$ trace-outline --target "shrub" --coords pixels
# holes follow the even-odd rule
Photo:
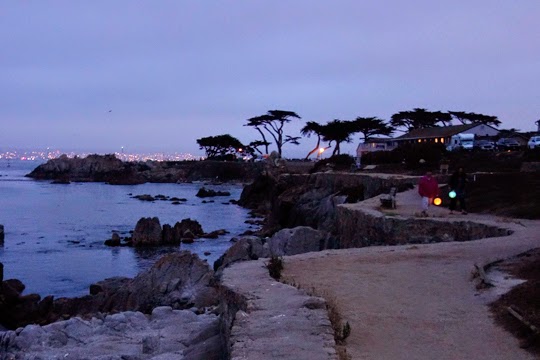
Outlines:
[[[281,273],[284,267],[282,257],[272,256],[266,266],[269,271],[270,276],[278,281],[281,277]]]
[[[317,162],[314,167],[311,171],[311,173],[316,172],[323,171],[328,166],[335,170],[346,171],[350,170],[351,166],[355,161],[353,157],[347,154],[343,154],[339,155],[336,155],[326,159],[323,159]]]

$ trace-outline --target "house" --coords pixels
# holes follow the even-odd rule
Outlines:
[[[436,143],[448,144],[452,136],[459,134],[473,134],[478,138],[489,138],[498,136],[499,130],[489,125],[476,123],[473,124],[457,125],[441,127],[435,127],[416,129],[394,139],[394,140],[398,146],[402,144],[409,143],[429,142]]]
[[[401,136],[394,138],[370,138],[367,142],[359,144],[357,148],[357,157],[359,158],[366,153],[376,151],[389,151],[394,149],[403,144],[410,143],[429,142],[436,143],[449,144],[452,136],[463,133],[470,134],[474,134],[476,138],[491,138],[499,136],[499,130],[489,125],[476,123],[439,127],[434,127],[418,129],[413,130]]]
[[[389,151],[395,149],[397,145],[394,138],[372,138],[365,142],[359,144],[357,148],[357,157],[361,157],[365,153],[377,151]]]

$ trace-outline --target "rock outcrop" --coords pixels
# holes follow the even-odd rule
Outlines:
[[[345,203],[352,203],[366,199],[388,191],[392,187],[397,187],[399,191],[411,188],[418,182],[417,177],[396,175],[383,176],[355,173],[317,173],[309,175],[295,175],[285,174],[276,178],[270,175],[258,177],[251,185],[245,187],[241,195],[239,204],[267,215],[267,220],[262,233],[270,235],[279,229],[300,226],[307,226],[333,233],[336,233],[336,209],[338,205]]]
[[[231,196],[230,192],[224,191],[218,191],[211,189],[207,189],[203,187],[198,190],[196,196],[202,198],[208,197],[225,196]]]
[[[146,182],[170,183],[200,180],[239,181],[253,180],[263,169],[263,165],[259,163],[207,161],[184,161],[180,162],[168,161],[123,162],[112,155],[90,155],[84,158],[68,158],[65,154],[38,167],[26,176],[38,179],[60,180],[68,182],[73,181],[107,182],[111,184],[138,184]]]
[[[77,298],[61,298],[54,300],[52,296],[45,297],[42,301],[38,294],[22,295],[25,286],[18,280],[6,280],[0,283],[0,324],[8,328],[13,329],[30,324],[46,324],[69,317],[80,316],[92,316],[99,313],[110,313],[122,311],[138,311],[149,313],[157,306],[170,306],[175,309],[201,308],[216,305],[218,301],[216,285],[214,274],[207,264],[196,255],[186,251],[166,255],[161,258],[148,270],[140,274],[133,279],[121,278],[114,278],[105,280],[91,286],[90,295]]]
[[[284,256],[293,255],[316,251],[320,251],[328,248],[328,243],[329,235],[325,232],[304,226],[288,229],[283,229],[274,234],[267,242],[270,255],[275,256]]]
[[[162,228],[159,220],[156,216],[152,218],[141,218],[137,223],[134,230],[132,237],[132,242],[133,246],[137,247],[144,246],[155,246],[163,244],[162,237]]]
[[[30,325],[16,331],[8,331],[0,334],[1,359],[108,359],[112,360],[129,359],[179,359],[220,360],[224,350],[219,328],[219,317],[211,314],[198,315],[188,310],[174,310],[170,307],[156,307],[149,316],[139,312],[123,312],[112,315],[94,317],[88,320],[74,318],[44,326]]]
[[[256,260],[260,258],[265,258],[270,256],[268,246],[265,246],[263,239],[255,236],[244,236],[239,239],[219,258],[215,261],[214,266],[215,271],[221,270],[231,264],[237,262],[241,261]],[[218,272],[217,275],[220,276],[222,272]]]
[[[228,232],[223,229],[216,230],[209,233],[204,232],[201,225],[195,220],[188,218],[184,219],[173,226],[165,223],[162,228],[158,217],[148,218],[140,218],[131,237],[125,239],[123,244],[118,234],[113,233],[112,238],[105,241],[105,245],[112,246],[128,246],[140,247],[170,245],[178,245],[182,242],[192,242],[197,238],[215,238]]]

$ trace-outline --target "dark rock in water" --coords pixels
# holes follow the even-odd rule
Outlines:
[[[213,232],[203,234],[200,236],[201,238],[216,239],[220,236],[228,233],[229,232],[224,229],[218,229],[220,230],[211,231]]]
[[[0,225],[0,243],[3,243],[4,241],[4,226],[2,225]]]
[[[204,187],[203,187],[197,192],[196,196],[199,197],[203,198],[206,197],[225,196],[229,196],[231,195],[230,192],[224,191],[216,191],[211,189],[207,189]]]
[[[148,194],[142,194],[144,195],[139,195],[133,196],[133,198],[138,199],[142,201],[154,201],[157,199],[152,196]]]
[[[193,238],[188,237],[186,238],[182,238],[181,241],[182,243],[187,244],[191,244],[195,242]]]
[[[104,244],[107,246],[116,247],[114,246],[119,246],[121,245],[121,241],[120,237],[117,233],[113,233],[111,239],[106,240]]]
[[[55,180],[50,183],[52,184],[70,184],[71,182],[69,180],[65,179],[57,179],[59,180]]]
[[[158,217],[152,218],[141,218],[138,222],[132,236],[130,244],[137,247],[140,246],[178,245],[186,239],[194,239],[200,237],[205,234],[200,223],[189,218],[184,219],[180,222],[178,222],[172,227],[171,225],[165,224],[161,228]]]
[[[169,199],[170,201],[179,202],[184,202],[188,200],[185,198],[181,198],[173,197]]]
[[[170,204],[175,205],[179,205],[182,204],[178,201],[174,201]]]
[[[169,198],[168,196],[160,194],[159,194],[155,196],[155,199],[158,200],[168,200]]]
[[[162,240],[162,229],[158,217],[152,218],[141,218],[137,223],[133,234],[132,239],[133,246],[152,246],[159,245]]]

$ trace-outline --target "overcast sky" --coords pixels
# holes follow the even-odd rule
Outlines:
[[[122,145],[128,151],[200,152],[195,140],[201,137],[228,133],[247,143],[258,138],[257,131],[243,126],[248,118],[276,109],[295,111],[303,118],[288,126],[288,134],[297,135],[306,121],[326,122],[334,119],[351,120],[357,117],[375,116],[388,120],[393,113],[420,107],[433,111],[467,111],[499,116],[504,128],[535,129],[534,122],[540,118],[540,0],[439,0],[365,0],[301,0],[279,1],[246,0],[196,1],[170,0],[14,1],[2,0],[0,6],[0,147],[51,148],[90,150],[98,152],[118,151]],[[285,145],[284,156],[303,156],[316,140],[305,138],[301,146]],[[344,148],[351,153],[356,144]]]

